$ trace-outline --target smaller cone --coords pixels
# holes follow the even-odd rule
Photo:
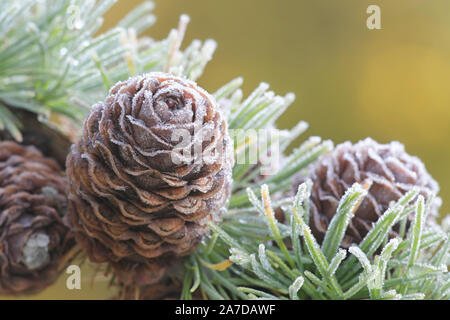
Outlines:
[[[26,294],[37,293],[54,282],[59,275],[59,265],[65,255],[74,243],[68,229],[63,225],[62,218],[67,208],[66,189],[66,181],[58,164],[52,159],[43,157],[41,153],[34,147],[25,147],[12,142],[0,142],[0,294]]]
[[[341,246],[347,247],[354,243],[359,243],[371,229],[373,224],[389,207],[390,203],[395,202],[414,187],[418,188],[421,194],[427,199],[433,194],[437,194],[439,190],[438,184],[427,172],[421,160],[406,153],[402,144],[395,142],[388,144],[380,144],[368,138],[353,145],[349,142],[338,145],[333,152],[322,156],[311,168],[307,176],[299,174],[294,178],[293,188],[295,193],[300,184],[308,178],[313,182],[310,205],[310,227],[315,237],[321,242],[324,237],[331,219],[335,214],[339,203],[346,190],[356,182],[362,184],[367,181],[372,183],[367,195],[355,213],[350,223]],[[435,198],[430,216],[436,216],[440,203],[440,198]],[[395,227],[391,236],[395,236]]]

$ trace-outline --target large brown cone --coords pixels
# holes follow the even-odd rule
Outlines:
[[[310,219],[310,227],[317,240],[322,242],[328,226],[337,209],[339,202],[346,190],[356,182],[363,184],[368,181],[372,183],[367,195],[352,218],[341,246],[347,247],[353,243],[359,243],[371,229],[373,224],[388,208],[390,203],[397,200],[414,187],[418,188],[421,194],[427,198],[439,192],[439,187],[436,181],[429,175],[421,161],[416,157],[411,156],[405,152],[403,145],[397,142],[382,145],[369,138],[353,145],[349,142],[338,145],[333,152],[322,156],[311,169],[306,178],[300,174],[294,178],[294,191],[307,178],[311,179],[313,183],[311,192]],[[440,199],[436,197],[432,209],[435,214],[440,204]]]
[[[62,217],[66,211],[67,201],[65,192],[66,182],[61,169],[54,160],[45,157],[34,147],[25,147],[12,142],[0,142],[0,294],[29,294],[38,292],[54,282],[59,275],[58,268],[63,257],[73,244],[73,239],[62,221]]]
[[[147,284],[157,281],[166,265],[173,263],[173,258],[186,255],[193,251],[202,238],[208,231],[207,222],[219,219],[230,192],[232,159],[231,146],[225,123],[212,97],[193,82],[161,73],[155,73],[131,78],[115,85],[104,102],[96,104],[84,124],[83,136],[72,148],[67,160],[67,173],[70,180],[70,210],[68,221],[81,245],[86,249],[91,260],[95,262],[110,262],[116,270],[116,274],[123,283]],[[173,156],[182,154],[179,148],[180,139],[198,137],[201,129],[205,138],[187,148],[191,152],[197,149],[196,158],[181,161]],[[212,154],[218,155],[217,159],[206,158]]]

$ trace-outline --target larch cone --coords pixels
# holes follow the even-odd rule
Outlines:
[[[2,141],[0,145],[0,294],[9,294],[13,295],[37,293],[52,284],[60,274],[60,266],[65,256],[74,245],[74,240],[68,229],[63,222],[63,218],[67,210],[67,201],[66,192],[67,182],[63,171],[54,159],[44,157],[34,146],[23,146],[11,141]]]
[[[192,252],[209,230],[207,222],[220,220],[221,213],[230,195],[231,171],[233,164],[232,143],[227,132],[227,126],[213,97],[191,81],[161,73],[153,73],[131,78],[112,87],[105,100],[94,105],[92,111],[85,121],[81,139],[72,147],[66,163],[67,172],[70,182],[69,213],[66,221],[74,232],[77,239],[93,262],[107,262],[111,264],[121,283],[129,285],[143,285],[155,283],[161,278],[167,266],[173,265],[176,260]]]
[[[380,144],[368,138],[353,145],[349,141],[339,145],[331,153],[321,156],[317,162],[313,164],[306,176],[301,173],[294,177],[293,188],[294,193],[300,184],[309,178],[313,183],[310,201],[310,227],[315,237],[322,242],[329,224],[337,209],[340,200],[347,189],[351,187],[353,183],[362,183],[369,182],[371,185],[367,195],[356,211],[350,223],[342,243],[342,247],[347,247],[354,243],[358,244],[371,229],[373,224],[388,209],[390,204],[396,201],[413,188],[417,188],[426,199],[439,192],[439,185],[431,176],[420,159],[406,153],[403,145],[398,142],[392,142],[388,144]],[[434,198],[430,218],[436,216],[441,202],[440,198]],[[392,232],[391,236],[395,236],[397,225]]]

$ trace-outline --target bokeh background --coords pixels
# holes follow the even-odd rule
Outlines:
[[[192,20],[187,31],[185,45],[195,38],[201,39],[214,38],[219,45],[213,60],[198,83],[211,93],[236,76],[244,76],[244,90],[247,95],[262,81],[268,82],[278,95],[293,91],[297,96],[295,103],[280,119],[279,127],[289,128],[302,119],[311,125],[306,135],[317,135],[338,143],[348,140],[355,142],[366,137],[371,137],[380,142],[398,140],[404,143],[408,152],[421,158],[434,178],[439,181],[444,202],[442,213],[450,212],[450,0],[410,0],[382,1],[348,0],[344,1],[326,0],[156,0],[155,14],[158,20],[147,35],[157,39],[165,38],[171,29],[177,26],[179,15],[188,13]],[[82,284],[82,290],[66,290],[64,275],[57,284],[34,298],[73,299],[107,299],[111,294],[106,281],[99,280],[93,288],[87,278]],[[141,1],[137,0],[120,0],[106,15],[103,31],[110,27]],[[381,30],[368,30],[366,26],[366,9],[372,3],[381,7]]]

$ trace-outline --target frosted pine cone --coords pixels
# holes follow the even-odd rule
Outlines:
[[[321,242],[323,239],[330,221],[336,212],[339,202],[346,190],[356,182],[363,184],[370,181],[372,184],[367,195],[355,213],[346,232],[342,245],[346,248],[353,243],[359,243],[371,229],[373,224],[388,208],[390,203],[397,200],[414,187],[419,188],[421,194],[427,198],[432,194],[437,194],[439,190],[437,182],[429,175],[420,159],[406,153],[403,145],[397,142],[382,145],[369,138],[353,145],[349,142],[338,145],[332,153],[323,155],[311,169],[308,176],[313,182],[311,194],[310,217],[310,226],[315,237]],[[300,183],[306,179],[300,174],[294,178],[293,186],[296,191]],[[436,198],[431,210],[436,213],[440,205],[440,199]]]
[[[34,147],[25,147],[12,142],[0,142],[0,294],[25,294],[36,293],[54,282],[59,275],[58,268],[64,254],[71,248],[73,241],[67,229],[63,224],[62,217],[66,210],[67,201],[65,192],[66,181],[59,166],[54,160],[45,157]]]
[[[73,146],[67,161],[67,174],[71,181],[69,223],[75,232],[78,240],[86,250],[91,260],[95,262],[110,262],[123,283],[148,284],[156,281],[162,274],[165,265],[173,263],[172,258],[186,255],[193,251],[202,238],[208,231],[207,222],[219,219],[230,192],[232,160],[231,146],[225,122],[212,97],[193,82],[161,73],[155,73],[131,78],[112,87],[105,101],[96,104],[84,124],[83,137]],[[179,149],[181,139],[185,152]],[[150,272],[144,272],[148,265]]]

